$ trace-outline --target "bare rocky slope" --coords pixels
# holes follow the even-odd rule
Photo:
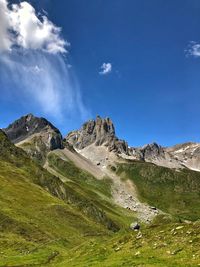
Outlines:
[[[10,141],[24,149],[30,156],[38,161],[43,163],[48,152],[55,149],[63,148],[63,141],[62,136],[59,130],[48,121],[44,118],[38,118],[31,114],[29,114],[24,116],[10,124],[7,128],[3,129],[6,134],[10,140]]]

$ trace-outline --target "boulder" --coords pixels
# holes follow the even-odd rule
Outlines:
[[[134,222],[130,224],[130,229],[132,230],[136,230],[137,232],[140,228],[140,226],[138,222]]]

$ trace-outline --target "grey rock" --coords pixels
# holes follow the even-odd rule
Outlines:
[[[26,139],[34,134],[39,133],[43,131],[49,132],[49,135],[47,140],[47,144],[50,150],[52,150],[63,147],[62,140],[62,136],[59,130],[48,121],[44,118],[38,118],[31,114],[28,114],[15,121],[6,128],[2,129],[6,134],[8,136],[9,140],[16,144]]]
[[[164,157],[164,150],[161,146],[156,143],[151,143],[153,144],[149,144],[145,146],[141,149],[141,151],[143,155],[143,157],[145,160],[154,158],[163,157]]]
[[[127,142],[123,140],[118,139],[115,134],[115,129],[113,123],[110,118],[102,118],[98,116],[97,115],[96,120],[89,120],[88,122],[84,123],[80,130],[74,131],[69,133],[65,138],[68,143],[72,144],[75,148],[80,149],[82,149],[92,144],[99,146],[103,145],[108,147],[109,151],[112,151],[118,153],[123,153],[128,155],[129,151]]]
[[[63,148],[63,141],[62,136],[59,130],[48,121],[45,119],[36,117],[31,114],[22,117],[11,124],[7,128],[3,129],[6,134],[11,142],[18,145],[28,153],[35,160],[42,165],[45,163],[46,156],[50,150],[61,149]]]
[[[130,224],[130,229],[133,230],[139,230],[140,228],[140,226],[138,222],[134,222]]]
[[[129,153],[137,159],[139,160],[146,161],[153,160],[161,158],[165,158],[165,152],[164,148],[156,143],[151,143],[153,144],[148,144],[142,147],[133,148],[135,147],[133,147],[129,148]]]

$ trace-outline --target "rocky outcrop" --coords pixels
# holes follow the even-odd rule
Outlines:
[[[142,146],[141,152],[143,156],[144,161],[145,160],[152,159],[156,159],[161,157],[161,158],[165,156],[164,148],[159,145],[156,143],[151,143],[153,144],[148,144],[143,147]]]
[[[122,153],[127,154],[129,153],[128,144],[123,140],[118,139],[115,134],[115,129],[113,123],[110,118],[102,118],[98,116],[97,115],[96,120],[89,120],[88,122],[84,123],[80,130],[75,131],[71,132],[67,135],[65,139],[68,143],[72,145],[77,149],[81,150],[90,145],[93,144],[97,146],[103,146],[101,145],[108,147],[108,150],[111,151],[121,154]]]
[[[166,151],[174,161],[175,159],[177,163],[178,162],[183,166],[187,167],[187,168],[195,170],[200,171],[200,143],[188,142],[186,143],[180,144],[170,147],[166,148]]]
[[[156,143],[151,143],[153,144],[148,144],[142,147],[130,147],[129,150],[129,154],[135,158],[135,159],[145,161],[152,161],[157,160],[163,158],[165,158],[165,152],[164,148]]]
[[[11,141],[16,144],[20,142],[37,133],[40,133],[45,131],[48,133],[48,137],[46,141],[46,145],[48,146],[50,150],[53,150],[57,148],[62,148],[62,136],[59,130],[55,127],[48,121],[44,118],[40,118],[36,117],[31,114],[29,114],[22,117],[11,124],[6,128],[4,129],[3,130]]]
[[[38,118],[31,114],[22,117],[11,124],[7,128],[3,129],[6,134],[11,142],[19,146],[25,150],[31,157],[37,159],[40,163],[44,162],[46,154],[50,151],[55,149],[59,149],[63,148],[63,143],[62,136],[59,130],[54,126],[50,122],[43,118]]]

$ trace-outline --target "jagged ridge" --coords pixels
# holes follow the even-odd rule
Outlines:
[[[89,120],[88,122],[84,123],[80,130],[70,132],[66,137],[66,141],[73,145],[76,149],[82,149],[92,144],[99,146],[103,145],[108,147],[109,151],[112,151],[120,154],[123,153],[128,155],[128,143],[123,140],[118,139],[115,134],[115,129],[112,121],[109,117],[104,119],[97,115],[96,120]]]

